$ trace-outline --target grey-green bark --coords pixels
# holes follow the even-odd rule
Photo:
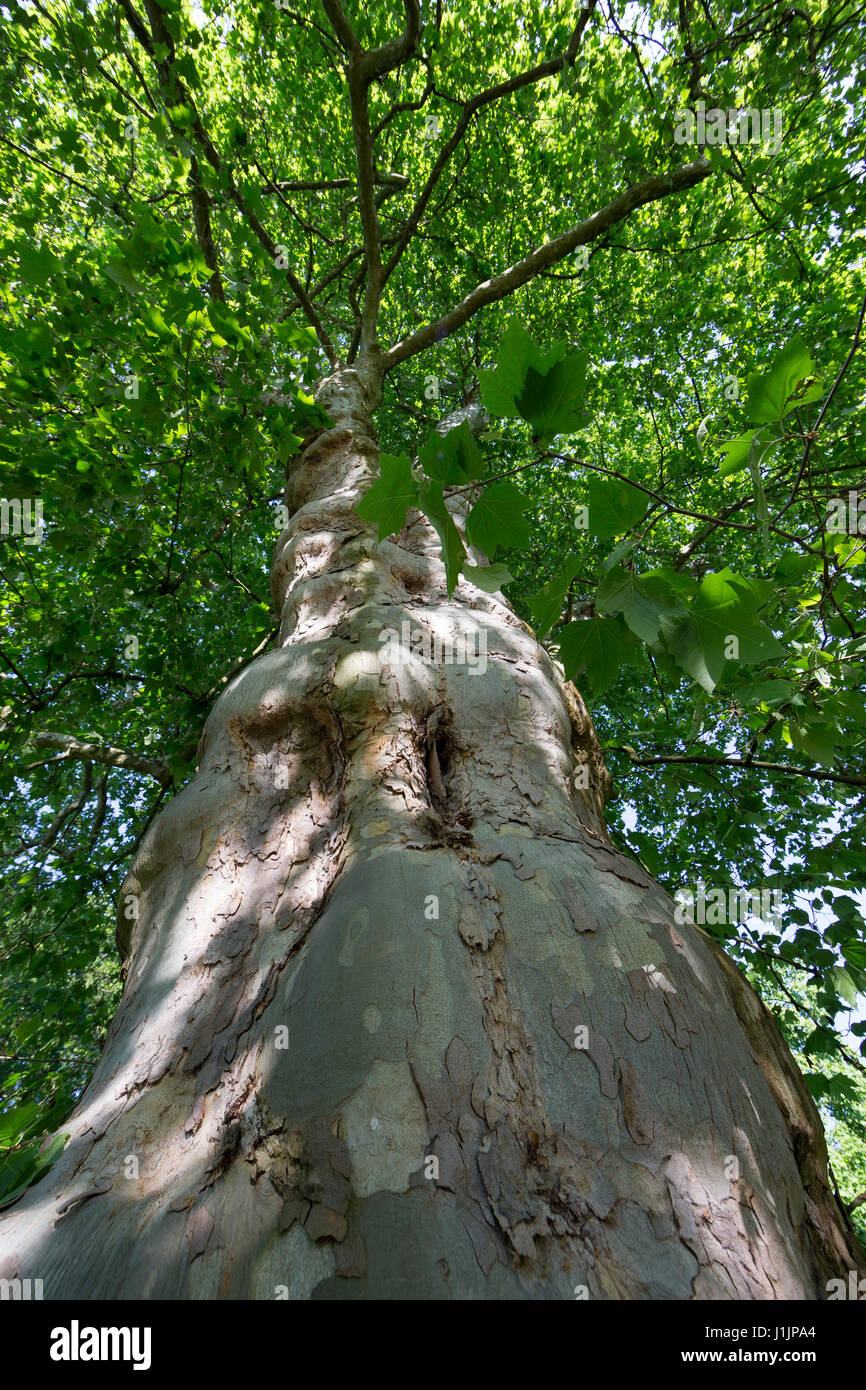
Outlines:
[[[462,582],[449,601],[434,536],[418,517],[382,546],[352,508],[376,474],[377,375],[366,358],[322,384],[318,394],[335,422],[292,461],[286,495],[292,518],[276,549],[271,581],[282,618],[279,649],[250,664],[219,697],[202,738],[197,776],[155,820],[120,894],[118,938],[129,965],[124,996],[95,1075],[71,1122],[69,1145],[51,1173],[0,1218],[0,1273],[42,1279],[46,1298],[559,1298],[744,1299],[825,1297],[827,1280],[862,1266],[862,1254],[827,1183],[824,1141],[816,1110],[771,1018],[745,980],[698,927],[675,925],[671,899],[608,840],[602,815],[607,776],[584,703],[505,601]],[[402,660],[382,636],[404,622],[447,639],[483,632],[487,662]]]

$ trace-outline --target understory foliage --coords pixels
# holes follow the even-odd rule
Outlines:
[[[385,538],[418,506],[438,529],[449,589],[463,578],[506,595],[588,698],[614,781],[610,832],[720,938],[772,1008],[825,1115],[836,1182],[848,1203],[866,1186],[866,1046],[863,893],[866,484],[863,196],[866,45],[857,4],[770,5],[448,0],[418,5],[162,0],[0,0],[0,82],[6,119],[0,141],[0,178],[11,195],[0,214],[0,462],[2,482],[0,1033],[0,1203],[53,1159],[40,1137],[58,1128],[85,1084],[119,995],[112,901],[149,821],[191,774],[203,721],[225,683],[277,637],[268,579],[287,458],[326,419],[312,397],[319,378],[368,349],[371,218],[381,246],[375,334],[388,368],[378,417],[382,474],[359,507]],[[344,22],[371,52],[417,22],[413,54],[371,81],[366,136],[346,93]],[[734,110],[729,139],[683,141],[682,112]],[[467,539],[491,564],[469,561],[444,499],[457,488],[471,494]],[[759,916],[712,909],[731,890],[768,891],[775,910]],[[740,110],[773,113],[764,138],[739,139]],[[435,429],[454,410],[481,403],[482,428]],[[571,244],[519,274],[524,258],[571,235]]]

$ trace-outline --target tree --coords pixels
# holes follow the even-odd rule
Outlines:
[[[41,927],[48,961],[90,959],[100,910],[124,865],[116,916],[125,987],[92,1076],[68,1120],[51,1081],[22,1073],[10,1048],[14,1200],[0,1219],[3,1275],[42,1278],[49,1297],[819,1298],[865,1260],[828,1168],[820,1114],[772,1016],[720,941],[753,972],[805,970],[815,1017],[806,1052],[844,1048],[849,1072],[864,1065],[830,1025],[866,982],[862,923],[845,881],[860,835],[863,641],[856,418],[864,308],[839,228],[857,211],[863,50],[854,5],[825,5],[818,20],[783,7],[652,5],[639,28],[613,5],[374,7],[156,3],[60,7],[6,1],[5,92],[15,115],[4,174],[27,194],[9,216],[3,397],[19,512],[9,503],[9,603],[22,649],[3,654],[6,764],[32,775],[7,908],[12,976],[32,1006]],[[673,793],[677,844],[703,866],[727,797],[739,798],[737,841],[712,845],[733,880],[722,896],[691,877],[674,902],[653,877],[664,854],[634,813]],[[604,754],[640,772],[620,831],[604,819],[613,785]],[[257,555],[270,503],[279,518],[267,605]],[[811,924],[803,893],[817,886],[829,910]],[[53,1101],[51,1148],[30,1142]],[[585,673],[601,736],[571,678]],[[792,818],[823,839],[804,854]],[[818,1092],[850,1102],[850,1075]]]

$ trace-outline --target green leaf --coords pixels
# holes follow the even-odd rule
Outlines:
[[[463,543],[452,516],[445,503],[442,484],[434,481],[429,484],[422,484],[418,489],[418,503],[438,534],[442,548],[442,559],[445,566],[447,591],[450,595],[457,583],[462,566],[466,558],[466,553]]]
[[[635,547],[637,541],[633,538],[625,538],[617,543],[607,557],[601,562],[600,570],[603,576],[616,564],[631,554]]]
[[[195,116],[192,107],[188,104],[180,103],[180,104],[167,108],[169,117],[174,125],[179,127],[192,126],[194,122]]]
[[[756,423],[778,421],[798,406],[821,398],[823,388],[817,383],[809,386],[794,399],[799,384],[814,375],[814,368],[809,351],[802,336],[797,334],[775,355],[768,371],[760,374],[750,373],[747,379],[747,397],[745,412],[749,420]]]
[[[783,585],[792,584],[802,579],[812,566],[814,562],[810,554],[798,553],[789,553],[781,557],[776,566],[775,576]]]
[[[722,445],[723,460],[720,467],[720,474],[724,477],[730,476],[742,470],[748,466],[751,442],[758,430],[753,429]]]
[[[734,697],[739,705],[743,707],[748,707],[763,703],[768,705],[779,704],[789,700],[794,693],[795,687],[790,681],[780,680],[772,680],[763,682],[742,686],[734,692]]]
[[[528,600],[531,613],[535,619],[536,633],[539,638],[543,637],[560,618],[565,598],[571,583],[581,566],[582,561],[579,557],[571,556],[566,559],[545,586]]]
[[[801,723],[791,720],[790,731],[793,747],[803,753],[813,762],[826,767],[832,767],[835,759],[834,749],[838,736],[830,726],[817,722]]]
[[[599,695],[610,685],[623,663],[630,660],[634,639],[620,618],[590,618],[573,620],[564,628],[560,638],[560,656],[567,679],[573,680],[585,669],[594,694]]]
[[[522,417],[530,423],[535,436],[544,447],[558,434],[573,433],[586,423],[587,417],[583,407],[587,361],[587,353],[580,352],[556,363],[545,374],[533,366],[528,369],[524,390],[515,402]]]
[[[541,372],[546,372],[565,355],[566,344],[558,342],[545,354],[535,345],[530,336],[517,319],[513,318],[509,323],[499,345],[496,370],[482,370],[478,373],[482,403],[491,415],[498,417],[515,417],[521,415],[514,398],[522,393],[529,369],[534,368]]]
[[[41,286],[54,274],[61,270],[62,266],[58,258],[46,247],[38,247],[25,242],[18,249],[22,278],[31,285]]]
[[[703,727],[706,716],[707,703],[708,697],[706,692],[700,689],[695,692],[692,715],[686,737],[686,742],[689,743],[699,735]]]
[[[398,534],[404,525],[409,507],[418,505],[418,486],[412,475],[411,463],[408,457],[382,454],[379,459],[381,477],[369,488],[355,509],[362,519],[378,526],[378,537],[380,541],[393,534]]]
[[[504,564],[498,563],[486,566],[477,566],[466,563],[463,567],[463,572],[465,579],[488,593],[495,593],[501,590],[504,584],[514,582],[513,577]]]
[[[185,156],[180,156],[173,158],[170,162],[170,176],[173,182],[183,184],[185,184],[189,174],[191,166],[191,159]]]
[[[678,665],[710,694],[715,689],[729,660],[745,664],[752,664],[784,654],[784,650],[763,622],[757,619],[755,613],[758,603],[766,597],[770,586],[735,575],[726,569],[716,574],[706,575],[695,601],[684,616],[661,618],[661,632],[668,650]]]
[[[589,532],[602,539],[621,535],[636,526],[644,516],[648,501],[646,495],[627,482],[594,475],[588,481],[588,494]]]
[[[629,627],[645,643],[654,643],[659,635],[660,624],[663,617],[684,612],[685,608],[680,598],[669,589],[664,581],[653,583],[651,576],[642,576],[615,566],[604,577],[598,587],[595,602],[596,611],[601,614],[621,613]]]
[[[838,1049],[838,1044],[834,1034],[829,1029],[818,1026],[807,1037],[803,1046],[803,1050],[806,1055],[836,1056]]]
[[[64,1133],[53,1137],[48,1145],[40,1151],[43,1140],[0,1157],[0,1210],[16,1201],[33,1182],[52,1166],[65,1147],[70,1134]]]
[[[18,1143],[39,1115],[39,1106],[33,1102],[28,1103],[0,1113],[0,1147],[7,1147]]]
[[[530,525],[525,515],[526,499],[515,485],[507,482],[500,482],[492,485],[485,490],[472,509],[467,519],[466,534],[471,544],[477,547],[492,560],[498,547],[508,548],[528,545],[531,534]]]
[[[111,257],[105,268],[106,275],[130,293],[142,293],[145,287],[137,280],[128,266],[117,257]]]
[[[419,453],[419,461],[428,477],[445,485],[459,484],[478,479],[483,471],[483,459],[468,422],[465,420],[442,436],[436,432],[431,435]]]
[[[850,1008],[856,1007],[858,1000],[858,990],[854,980],[848,970],[840,966],[833,966],[826,973],[826,982]]]

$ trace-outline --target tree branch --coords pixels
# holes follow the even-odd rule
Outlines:
[[[314,180],[284,180],[267,182],[261,189],[263,195],[280,192],[326,191],[354,187],[354,181],[348,177],[330,179]],[[376,186],[392,187],[397,190],[406,187],[409,181],[408,176],[393,172],[383,173],[375,171],[373,181]]]
[[[558,74],[566,64],[573,66],[582,36],[595,8],[596,0],[588,0],[573,31],[565,53],[483,91],[463,104],[463,109],[456,128],[438,156],[425,185],[397,240],[395,248],[383,272],[383,289],[417,230],[424,212],[445,166],[477,113],[489,104],[543,79]]]
[[[152,0],[144,0],[150,31],[148,36],[144,23],[131,6],[124,4],[124,9],[137,36],[149,53],[157,69],[161,94],[167,108],[177,104],[185,99],[187,94],[175,71],[175,59],[176,53],[174,40],[165,23],[161,8]],[[192,154],[188,179],[191,194],[195,234],[206,264],[211,273],[208,282],[209,293],[213,299],[225,304],[225,295],[215,249],[210,216],[210,204],[208,195],[202,184],[198,159]],[[165,58],[157,60],[155,45],[166,50]],[[153,40],[145,45],[143,35]],[[136,23],[131,20],[130,15],[134,15]]]
[[[365,349],[375,341],[377,316],[384,282],[378,213],[375,201],[375,164],[369,114],[368,91],[373,81],[406,62],[415,50],[420,34],[420,0],[404,0],[406,23],[403,35],[373,50],[364,50],[346,18],[340,0],[323,0],[324,9],[348,60],[348,80],[357,163],[359,207],[363,231],[367,277],[361,321],[361,349]]]
[[[637,208],[696,185],[713,172],[706,158],[700,158],[668,175],[652,175],[628,189],[612,202],[566,233],[545,244],[500,274],[476,286],[463,301],[443,317],[393,346],[383,357],[385,372],[453,333],[484,307],[507,296],[546,269],[560,261],[577,247],[593,241]]]
[[[800,768],[789,765],[754,759],[681,755],[656,755],[648,757],[640,757],[627,745],[610,745],[612,751],[627,752],[632,764],[638,766],[650,766],[664,764],[673,764],[739,768],[746,770],[759,768],[784,774],[834,782],[854,786],[866,786],[866,777],[849,774],[839,774],[828,771]]]
[[[31,741],[36,748],[52,748],[60,750],[65,757],[88,762],[97,762],[104,765],[139,772],[152,777],[162,785],[171,781],[171,770],[166,760],[153,759],[109,745],[102,745],[83,741],[63,733],[47,731],[34,734]]]
[[[201,150],[215,172],[223,173],[221,157],[204,129],[194,100],[183,82],[172,68],[172,79],[181,102],[189,107],[193,114],[192,131]],[[292,270],[286,267],[287,281],[315,331],[320,344],[332,365],[336,364],[336,354],[329,337],[305,289]],[[258,240],[274,261],[277,257],[277,246],[254,213],[247,205],[233,179],[228,178],[226,191]],[[136,37],[159,69],[154,50],[154,42],[146,25],[130,0],[118,0]],[[151,0],[146,0],[149,14],[154,10],[159,17],[162,25],[160,8]],[[174,45],[169,34],[170,56],[174,55]],[[173,129],[177,129],[169,116]]]

